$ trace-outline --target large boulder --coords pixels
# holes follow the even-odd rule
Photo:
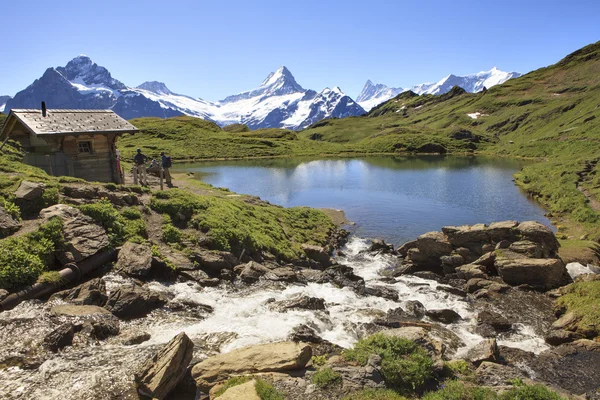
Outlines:
[[[479,385],[490,386],[506,386],[511,384],[511,382],[517,379],[524,379],[528,377],[525,374],[516,368],[487,361],[483,361],[475,371],[475,379]]]
[[[446,235],[448,241],[454,246],[467,248],[473,250],[477,250],[481,249],[482,245],[490,242],[490,236],[488,235],[487,228],[484,224],[475,224],[477,225],[453,226],[447,226],[442,228],[442,232]]]
[[[104,308],[94,305],[75,305],[65,304],[52,307],[50,313],[57,316],[78,317],[87,317],[95,315],[110,315],[110,312]]]
[[[117,262],[114,268],[135,279],[143,279],[148,278],[151,274],[153,257],[151,247],[145,244],[138,244],[130,242],[126,242],[120,250]]]
[[[256,380],[251,380],[240,385],[234,386],[227,389],[223,394],[218,397],[219,400],[261,400],[261,398],[258,394],[256,388]]]
[[[252,283],[256,282],[263,276],[271,271],[270,269],[254,261],[251,261],[246,264],[238,265],[235,269],[236,272],[239,273],[239,277],[243,282],[248,283]]]
[[[497,257],[494,265],[503,281],[510,285],[516,286],[526,284],[543,290],[547,290],[561,286],[566,283],[565,278],[567,274],[566,268],[561,259],[555,258],[550,259],[514,258]]]
[[[57,299],[57,298],[76,305],[88,305],[103,306],[108,298],[106,292],[105,281],[101,278],[94,278],[75,287],[74,288],[58,292],[51,296],[50,300]]]
[[[365,283],[363,278],[355,274],[352,268],[344,265],[336,265],[326,269],[323,273],[321,280],[325,282],[329,282],[334,285],[340,288],[345,287],[349,287],[358,293],[364,293]]]
[[[0,206],[0,238],[8,236],[19,230],[22,225],[9,214],[4,208]]]
[[[397,337],[413,341],[418,345],[422,347],[435,359],[439,359],[443,356],[445,349],[445,345],[437,339],[433,338],[424,327],[408,326],[407,327],[385,330],[381,332],[384,335],[390,337]]]
[[[485,310],[480,312],[477,316],[477,325],[476,329],[478,333],[485,337],[494,337],[496,333],[509,331],[512,327],[512,325],[508,319],[500,314],[496,312],[489,310]]]
[[[442,256],[449,255],[452,251],[452,246],[451,244],[442,232],[433,231],[435,232],[430,232],[420,235],[417,239],[416,247],[417,247],[420,253],[429,258],[438,258],[438,259]]]
[[[236,266],[240,264],[240,262],[231,252],[207,250],[199,248],[194,251],[192,258],[197,264],[199,268],[211,275],[219,275],[222,269],[232,270]]]
[[[426,315],[433,320],[447,324],[453,323],[461,319],[461,317],[458,313],[453,310],[449,309],[432,309],[426,311]]]
[[[250,346],[234,350],[228,353],[218,354],[200,362],[192,367],[192,375],[200,389],[206,392],[219,381],[223,381],[232,375],[239,375],[263,372],[278,372],[294,370],[304,368],[312,356],[312,350],[310,346],[304,343],[286,342],[273,343]]]
[[[110,243],[105,230],[101,226],[97,225],[93,219],[85,215],[79,209],[63,204],[57,204],[40,211],[40,216],[44,222],[54,217],[60,218],[63,223],[63,232],[65,240],[62,249],[58,254],[59,259],[63,265],[69,263],[81,261],[109,247]]]
[[[329,252],[326,248],[319,246],[307,244],[302,244],[301,248],[305,253],[308,258],[320,264],[324,267],[328,267],[333,264]]]
[[[167,299],[160,294],[152,292],[137,286],[130,287],[122,287],[111,293],[105,306],[106,309],[119,318],[124,319],[131,319],[143,317],[155,309],[161,307],[166,304]]]
[[[176,336],[163,348],[155,355],[144,363],[139,370],[134,376],[138,391],[142,394],[157,399],[164,399],[173,388],[183,379],[193,355],[193,343],[183,331]]]
[[[305,296],[297,296],[293,298],[272,303],[270,306],[273,309],[282,312],[291,309],[319,310],[325,310],[325,303],[324,299],[320,298]]]
[[[486,228],[486,233],[490,240],[495,243],[501,242],[503,240],[512,241],[516,239],[517,235],[515,228],[516,228],[519,222],[512,220],[507,221],[493,222]]]
[[[59,349],[63,348],[72,344],[75,333],[75,328],[74,324],[70,322],[67,322],[62,324],[56,328],[44,337],[43,342],[44,346],[50,350],[54,352],[58,351]]]
[[[24,201],[34,201],[39,199],[43,196],[45,189],[45,183],[22,181],[19,187],[15,193],[15,198],[17,202]]]
[[[496,339],[492,338],[493,339],[487,339],[481,342],[469,350],[467,354],[467,358],[474,364],[478,366],[484,361],[493,362],[498,362],[500,357]]]
[[[516,229],[522,238],[533,242],[541,244],[544,251],[544,257],[549,257],[555,255],[558,250],[559,244],[553,232],[547,226],[535,221],[526,221],[519,224]]]

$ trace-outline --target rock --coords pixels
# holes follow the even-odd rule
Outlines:
[[[486,268],[485,271],[486,271],[493,267],[495,259],[495,255],[496,254],[491,251],[487,252],[476,260],[472,262],[472,264],[482,266]]]
[[[231,253],[223,251],[213,251],[202,249],[197,249],[193,254],[193,259],[199,266],[199,268],[210,274],[219,274],[222,269],[232,270],[236,266],[240,264],[240,261]]]
[[[272,303],[272,308],[276,310],[283,311],[290,309],[320,310],[325,310],[325,303],[324,299],[320,298],[305,296],[297,296],[297,297]]]
[[[394,301],[398,301],[398,292],[394,289],[382,286],[373,286],[369,287],[364,287],[364,294],[366,295],[380,297]]]
[[[114,318],[110,318],[90,319],[85,321],[81,327],[81,330],[86,333],[89,338],[93,340],[104,340],[111,336],[118,335],[120,330],[120,325],[118,319]]]
[[[330,256],[328,251],[324,247],[316,246],[317,245],[302,244],[301,248],[305,253],[308,258],[317,262],[326,268],[333,264]]]
[[[319,336],[315,329],[305,324],[302,324],[295,327],[289,337],[289,340],[294,342],[315,343],[322,343],[323,339]]]
[[[10,295],[10,294],[7,290],[3,289],[0,289],[0,301],[4,300],[4,299]]]
[[[117,271],[120,271],[135,279],[146,279],[151,275],[152,265],[152,251],[150,246],[145,244],[138,244],[130,242],[126,242],[122,247],[119,253],[117,262],[114,267]]]
[[[552,323],[552,328],[555,329],[568,329],[573,328],[576,326],[580,319],[576,314],[572,312],[568,312],[561,316],[559,319]]]
[[[176,336],[152,358],[148,359],[134,376],[138,391],[142,394],[158,399],[164,399],[171,390],[183,379],[193,355],[193,342],[182,332]]]
[[[513,367],[499,364],[491,362],[483,361],[475,371],[475,379],[479,385],[488,386],[504,386],[509,385],[516,379],[524,379],[528,377],[519,370]]]
[[[181,277],[186,280],[190,280],[198,282],[200,282],[207,279],[210,279],[208,274],[205,272],[201,270],[181,270],[177,269],[177,274]],[[216,282],[219,282],[218,278]]]
[[[72,344],[75,331],[74,323],[68,322],[59,326],[51,332],[44,337],[43,342],[45,347],[54,352],[58,351],[59,349],[63,348]]]
[[[223,394],[218,397],[218,399],[223,400],[261,400],[256,390],[256,380],[251,380],[247,382],[236,386],[228,388]]]
[[[497,344],[496,339],[486,339],[475,346],[468,351],[467,357],[473,364],[478,365],[485,361],[493,362],[497,362],[499,359],[499,353]]]
[[[22,225],[11,216],[4,208],[0,206],[0,238],[8,236],[12,234],[20,229]]]
[[[543,259],[521,258],[497,258],[495,262],[495,266],[500,276],[507,284],[515,286],[525,284],[544,290],[552,289],[560,286],[565,282],[566,270],[564,263],[559,259]]]
[[[526,221],[519,224],[516,229],[523,238],[536,243],[541,244],[544,252],[544,257],[550,257],[555,255],[558,250],[559,244],[553,232],[547,227],[539,222],[531,221]]]
[[[246,264],[239,265],[234,270],[239,273],[239,276],[242,281],[246,283],[252,283],[256,282],[264,275],[270,272],[271,270],[264,266],[254,261],[251,261]]]
[[[430,232],[423,234],[418,237],[416,246],[420,252],[430,258],[438,258],[438,259],[442,256],[449,255],[452,251],[452,246],[443,233],[435,231],[437,232]]]
[[[417,271],[412,273],[412,275],[420,278],[429,280],[440,281],[443,277],[431,271]]]
[[[272,269],[264,275],[265,279],[273,281],[294,282],[298,280],[298,278],[293,268],[289,267],[279,267]]]
[[[496,332],[503,332],[508,331],[513,327],[509,320],[500,314],[496,312],[487,310],[480,312],[477,316],[477,321],[478,325],[485,325],[489,326]]]
[[[389,244],[387,244],[384,240],[380,239],[373,239],[372,242],[367,251],[372,252],[379,252],[387,254],[388,253],[393,253],[394,251],[393,245]]]
[[[433,320],[448,324],[455,322],[461,319],[461,316],[456,312],[452,310],[448,309],[434,309],[426,311],[426,315]]]
[[[200,389],[206,392],[216,383],[226,379],[232,375],[239,375],[262,372],[278,372],[301,369],[310,361],[312,354],[311,346],[302,343],[288,342],[280,342],[257,345],[236,349],[228,353],[218,354],[200,362],[192,367],[192,375]]]
[[[59,298],[67,302],[77,305],[93,305],[102,307],[105,304],[108,297],[106,293],[105,283],[102,278],[94,278],[77,286],[74,288],[55,293],[49,298],[52,300]]]
[[[349,287],[359,293],[363,293],[365,285],[363,278],[354,274],[353,268],[342,265],[335,265],[324,270],[322,276],[322,281],[329,282],[338,287]]]
[[[541,245],[528,240],[524,240],[520,241],[516,241],[508,246],[508,249],[514,252],[522,254],[532,258],[540,258],[544,257],[544,250]]]
[[[495,282],[490,280],[479,278],[471,278],[465,285],[465,290],[469,293],[474,293],[482,289],[485,289],[491,292],[500,293],[506,292],[511,287],[503,283]]]
[[[101,315],[108,315],[111,313],[104,308],[94,305],[73,305],[67,304],[65,305],[60,305],[52,307],[50,313],[57,316],[78,317],[84,316]]]
[[[547,334],[545,338],[546,343],[551,345],[556,346],[566,343],[572,342],[576,340],[583,339],[586,337],[582,334],[562,329],[554,329]]]
[[[465,258],[459,254],[452,254],[450,255],[440,257],[440,261],[442,262],[442,268],[444,273],[447,274],[454,273],[456,268],[461,266],[465,264]]]
[[[409,250],[417,247],[417,241],[415,240],[414,240],[406,242],[397,249],[397,253],[404,257],[406,257]]]
[[[467,264],[456,268],[456,276],[462,279],[468,280],[476,278],[484,279],[488,277],[486,267],[481,265],[471,264]]]
[[[447,226],[442,228],[442,232],[446,235],[448,241],[455,247],[464,247],[471,250],[480,249],[483,244],[491,242],[486,227],[483,223],[470,226]]]
[[[422,303],[416,300],[409,300],[405,302],[405,306],[406,312],[408,315],[418,319],[420,319],[424,317],[426,313],[426,309]]]
[[[58,253],[58,257],[63,265],[68,263],[81,261],[109,247],[110,243],[105,230],[101,226],[97,225],[93,219],[85,215],[79,210],[73,207],[62,204],[57,204],[40,211],[40,216],[44,222],[53,217],[59,217],[63,222],[64,244],[61,251]]]
[[[371,354],[368,359],[367,364],[363,367],[357,367],[353,366],[343,367],[334,367],[333,370],[341,375],[342,375],[343,387],[351,391],[372,388],[385,388],[385,384],[382,376],[380,372],[382,360],[379,355]]]
[[[131,330],[133,331],[128,331],[122,334],[120,342],[124,345],[134,345],[142,343],[150,339],[151,335],[146,332],[135,331]]]
[[[131,287],[122,287],[111,293],[105,306],[106,309],[119,318],[126,319],[132,319],[142,317],[146,315],[153,310],[166,304],[167,300],[161,295],[141,288],[137,286]]]
[[[443,291],[459,297],[464,297],[468,294],[463,290],[452,286],[438,285],[435,290]]]
[[[504,221],[494,222],[489,225],[486,230],[487,235],[493,243],[497,243],[503,241],[514,241],[517,237],[515,229],[519,222],[512,220]]]
[[[506,249],[511,245],[511,242],[507,240],[502,240],[496,244],[495,250]]]
[[[45,189],[45,184],[41,183],[32,182],[26,181],[22,181],[19,187],[15,193],[15,197],[17,205],[23,201],[27,201],[31,202],[39,199],[43,196]]]

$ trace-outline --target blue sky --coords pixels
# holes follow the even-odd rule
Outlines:
[[[65,64],[79,54],[86,54],[127,85],[135,86],[147,80],[163,80],[172,91],[213,100],[258,86],[269,72],[285,64],[303,87],[318,90],[336,85],[353,97],[357,95],[367,79],[393,86],[405,87],[424,82],[435,81],[450,73],[465,74],[497,67],[503,70],[525,72],[553,63],[578,48],[600,40],[600,1],[511,0],[497,1],[437,0],[303,1],[207,1],[155,0],[53,1],[21,0],[2,4],[4,44],[0,65],[0,94],[13,95],[41,76],[46,68]]]

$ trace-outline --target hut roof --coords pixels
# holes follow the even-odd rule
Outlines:
[[[12,118],[16,118],[31,132],[37,135],[71,135],[90,134],[113,133],[135,133],[139,131],[137,128],[116,114],[111,110],[91,110],[69,109],[48,109],[45,118],[42,114],[42,110],[34,109],[12,109],[2,129],[0,137],[6,136],[4,131]]]

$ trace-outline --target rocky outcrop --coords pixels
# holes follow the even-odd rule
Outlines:
[[[481,342],[469,350],[467,357],[473,364],[478,365],[485,361],[492,362],[499,362],[499,352],[496,340],[495,338],[491,339],[488,339]]]
[[[251,261],[246,264],[239,265],[235,267],[234,271],[239,274],[239,278],[246,283],[252,283],[256,282],[264,275],[270,272],[270,269],[254,261]]]
[[[239,375],[262,372],[279,372],[299,369],[304,367],[312,357],[312,350],[310,346],[304,343],[288,342],[273,343],[250,346],[234,350],[228,353],[218,354],[200,362],[192,367],[192,375],[200,389],[206,392],[219,381],[223,381],[232,375]]]
[[[14,194],[15,198],[14,202],[20,209],[22,214],[26,215],[34,214],[41,209],[43,203],[42,198],[45,192],[46,187],[44,183],[24,181],[22,181],[18,189]]]
[[[551,230],[538,222],[530,221],[519,223],[515,221],[494,222],[489,225],[481,224],[466,226],[447,226],[442,228],[442,232],[429,232],[420,236],[414,241],[406,243],[397,250],[402,258],[399,262],[402,266],[400,273],[416,273],[420,271],[426,271],[444,275],[446,279],[462,279],[470,282],[465,289],[472,294],[486,287],[475,287],[473,279],[480,279],[476,283],[493,282],[496,276],[502,279],[495,283],[516,286],[526,285],[538,290],[545,291],[568,283],[568,275],[564,264],[557,254],[559,244]],[[495,293],[500,293],[505,287],[493,287]],[[478,297],[485,297],[490,291],[478,293]]]
[[[479,385],[490,386],[504,386],[509,385],[516,379],[524,379],[528,376],[518,369],[513,367],[486,361],[483,361],[475,371],[475,379]]]
[[[365,284],[364,279],[354,273],[353,269],[350,267],[342,265],[335,265],[324,270],[321,276],[321,282],[328,282],[337,287],[349,287],[358,293],[363,294],[364,292]]]
[[[193,349],[194,345],[184,332],[176,336],[163,348],[154,356],[146,361],[135,375],[134,379],[138,390],[141,394],[158,399],[164,399],[169,393],[183,379],[193,355]]]
[[[61,299],[67,302],[77,305],[88,305],[103,306],[106,302],[108,298],[106,292],[105,281],[101,278],[94,278],[71,289],[58,292],[51,296],[50,300]]]
[[[256,380],[251,380],[240,385],[234,386],[227,389],[223,394],[218,397],[218,399],[223,400],[261,400],[261,398],[258,394],[256,390]]]
[[[57,204],[40,211],[40,216],[44,222],[54,217],[60,218],[63,222],[64,244],[62,250],[58,253],[58,257],[63,265],[72,262],[78,262],[91,256],[105,249],[109,246],[110,242],[105,230],[101,226],[97,225],[93,219],[85,215],[79,210],[71,206],[61,204]]]
[[[308,258],[319,263],[322,267],[326,268],[333,264],[333,262],[330,256],[329,252],[326,248],[314,245],[306,244],[302,244],[301,248],[305,253]]]
[[[448,309],[432,309],[426,311],[426,315],[433,320],[447,324],[455,322],[461,319],[461,316],[456,312],[452,310]]]
[[[297,297],[289,299],[276,302],[270,304],[270,308],[277,311],[283,312],[290,309],[318,310],[325,310],[325,303],[324,299],[320,298],[305,296],[297,296]]]
[[[167,303],[167,299],[160,294],[146,290],[138,286],[132,286],[128,287],[122,287],[111,293],[105,306],[106,309],[119,318],[124,319],[131,319],[143,317],[155,309],[161,307]]]
[[[234,267],[240,264],[240,262],[232,253],[224,251],[219,251],[209,250],[198,248],[193,253],[192,258],[198,266],[198,268],[206,272],[211,276],[219,274],[224,269],[229,270],[233,270]]]
[[[126,275],[136,279],[143,279],[150,276],[152,267],[152,251],[149,245],[126,242],[122,247],[119,253],[118,259],[114,267],[118,271],[125,273]]]
[[[22,225],[9,214],[4,208],[0,206],[0,239],[10,235],[19,230]]]

